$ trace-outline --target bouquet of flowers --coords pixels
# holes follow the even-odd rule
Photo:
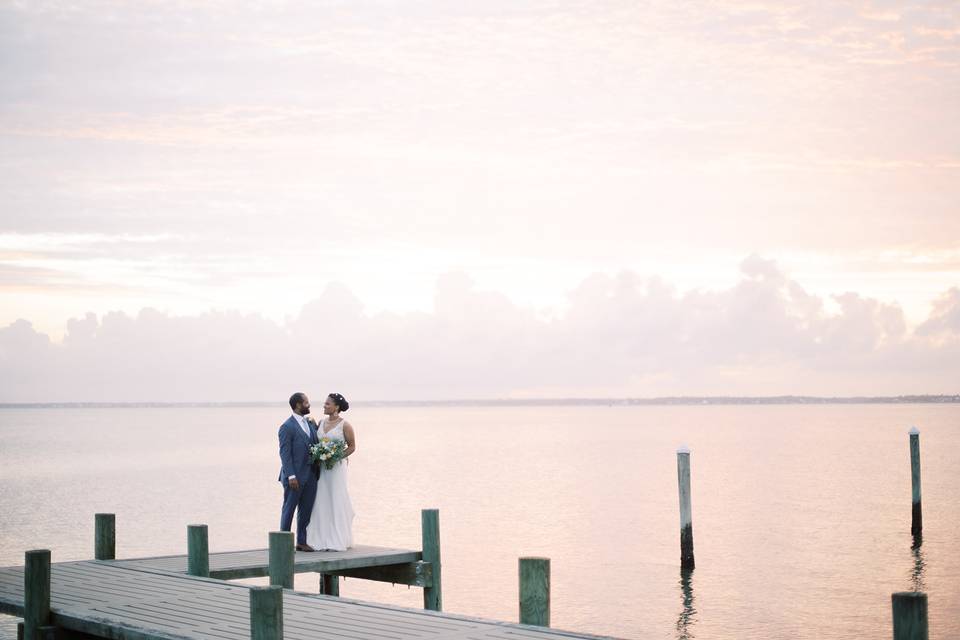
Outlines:
[[[346,449],[346,442],[342,440],[321,437],[318,444],[311,445],[309,450],[312,461],[315,463],[324,465],[327,470],[333,469],[335,464],[343,459]]]

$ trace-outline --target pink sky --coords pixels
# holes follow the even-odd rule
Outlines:
[[[960,345],[960,9],[956,2],[907,3],[439,2],[317,4],[7,3],[0,14],[0,371],[19,380],[0,401],[42,398],[53,379],[77,399],[111,399],[105,387],[162,400],[212,392],[269,398],[272,382],[248,376],[212,384],[220,361],[240,366],[252,351],[281,367],[302,338],[311,357],[348,360],[343,378],[366,396],[460,397],[518,395],[597,395],[958,392]],[[112,379],[120,345],[158,372],[173,353],[201,372],[188,390],[150,373]],[[221,338],[220,351],[180,351],[177,341],[204,341],[203,335]],[[85,382],[44,367],[102,372]]]

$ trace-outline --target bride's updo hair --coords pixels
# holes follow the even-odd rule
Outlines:
[[[327,396],[337,405],[340,412],[346,412],[349,408],[349,403],[341,394],[337,393],[332,393]]]

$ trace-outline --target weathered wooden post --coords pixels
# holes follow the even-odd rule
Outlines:
[[[519,558],[519,621],[523,624],[535,625],[548,627],[550,623],[550,558],[529,557]]]
[[[24,590],[24,634],[25,640],[42,640],[41,627],[49,626],[50,618],[51,565],[51,552],[47,550],[32,550],[25,552]]]
[[[911,533],[915,536],[922,533],[921,481],[920,455],[919,440],[919,431],[916,427],[912,427],[909,432],[911,467],[912,501],[912,520]]]
[[[295,550],[293,532],[274,531],[269,533],[269,571],[270,585],[276,585],[286,588],[292,589],[294,582],[294,572]]]
[[[333,596],[339,596],[339,576],[330,574],[326,574],[320,573],[320,593],[323,594]]]
[[[892,594],[893,640],[928,640],[928,609],[927,594],[920,592],[900,592]]]
[[[208,525],[188,525],[187,530],[188,555],[187,572],[191,576],[209,577],[209,560]]]
[[[283,592],[281,586],[251,587],[249,600],[250,604],[250,628],[251,640],[283,640]]]
[[[690,460],[690,451],[687,447],[683,446],[677,450],[677,465],[679,492],[680,524],[681,569],[690,570],[695,569],[693,543],[691,495]]]
[[[95,518],[95,560],[112,560],[116,558],[115,547],[116,543],[115,520],[115,514],[103,513],[96,513]]]
[[[39,632],[40,640],[57,640],[57,626],[43,626],[39,627]],[[24,640],[24,624],[22,621],[17,623],[17,627],[16,636],[17,640]]]
[[[435,509],[423,509],[421,521],[422,529],[422,561],[431,563],[432,569],[432,586],[423,588],[424,609],[442,612],[441,561],[441,554],[439,524],[439,511]]]

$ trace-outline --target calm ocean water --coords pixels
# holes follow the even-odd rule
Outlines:
[[[908,405],[358,408],[347,414],[357,430],[359,449],[349,468],[358,543],[419,548],[419,509],[440,508],[444,571],[444,604],[447,611],[505,620],[517,619],[517,557],[534,554],[552,558],[552,621],[554,627],[632,638],[766,639],[771,638],[890,638],[890,593],[918,588],[928,592],[932,639],[960,638],[960,405]],[[280,500],[275,428],[289,413],[278,408],[0,409],[0,565],[21,564],[26,548],[51,548],[55,561],[92,558],[94,512],[117,513],[119,557],[184,553],[187,523],[208,523],[212,551],[262,547],[278,520]],[[691,448],[696,569],[688,582],[680,582],[675,448],[682,443]],[[925,531],[921,550],[911,550],[908,435],[911,424],[921,429]],[[420,590],[348,579],[341,587],[341,595],[420,608]],[[318,590],[316,574],[297,576],[298,589]]]

